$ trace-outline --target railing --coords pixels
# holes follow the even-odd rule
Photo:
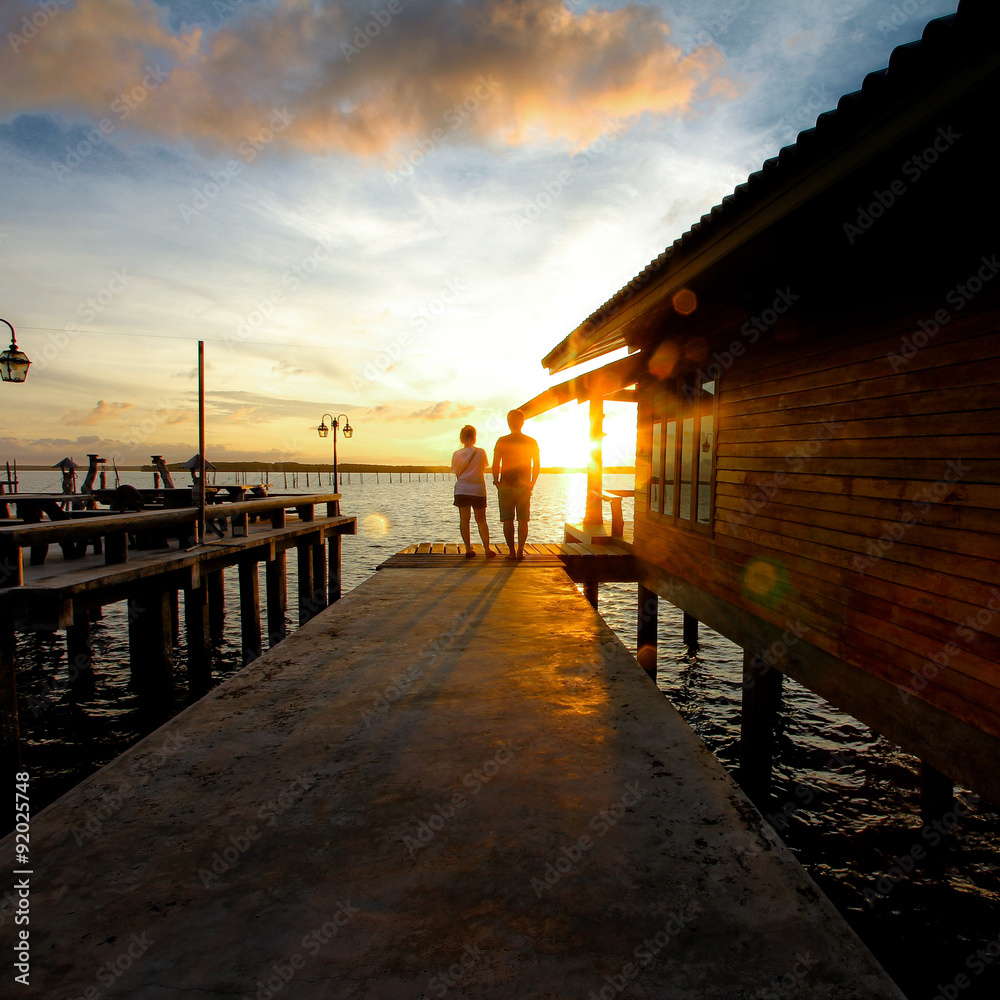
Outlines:
[[[199,507],[189,507],[143,513],[110,513],[78,519],[0,527],[0,586],[17,586],[23,583],[22,548],[31,549],[31,565],[43,565],[49,544],[60,544],[66,560],[83,558],[89,545],[97,555],[103,551],[106,565],[128,562],[128,536],[138,534],[169,534],[182,541],[191,539],[199,518]],[[315,504],[327,503],[327,517],[339,514],[340,493],[323,494],[293,495],[209,505],[206,509],[207,522],[218,537],[224,537],[226,531],[219,527],[219,522],[230,521],[233,538],[246,537],[250,520],[269,516],[273,528],[285,527],[286,510],[295,509],[300,520],[309,522],[315,518]]]

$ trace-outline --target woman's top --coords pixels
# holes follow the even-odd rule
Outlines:
[[[455,494],[478,496],[487,496],[484,475],[484,471],[488,464],[488,458],[486,453],[482,448],[474,447],[464,447],[453,454],[451,467],[457,478],[454,489]]]

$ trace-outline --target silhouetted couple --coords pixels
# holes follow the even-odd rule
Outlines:
[[[508,413],[507,420],[511,433],[499,438],[495,445],[492,469],[493,482],[498,490],[500,517],[508,550],[507,559],[523,559],[530,515],[531,492],[540,472],[538,443],[534,439],[522,433],[525,417],[522,411],[515,409]],[[456,476],[454,504],[460,510],[460,528],[468,559],[476,555],[471,544],[471,515],[474,513],[487,558],[497,554],[490,548],[489,529],[486,518],[486,497],[485,472],[489,465],[486,451],[476,447],[476,429],[467,424],[459,433],[463,448],[455,452],[452,458],[452,470]],[[517,546],[515,551],[514,520],[517,520]]]

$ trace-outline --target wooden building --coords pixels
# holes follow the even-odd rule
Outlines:
[[[1000,72],[997,5],[963,0],[956,14],[929,22],[920,40],[894,49],[887,69],[873,73],[666,250],[542,360],[553,374],[627,348],[629,355],[547,391],[524,407],[530,416],[572,398],[589,401],[598,441],[602,399],[636,396],[638,408],[634,542],[642,617],[656,594],[744,647],[744,747],[767,741],[765,710],[785,672],[923,760],[927,780],[949,789],[942,774],[1000,802],[1000,290],[1000,238],[994,141]]]

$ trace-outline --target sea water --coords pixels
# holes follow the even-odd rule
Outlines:
[[[1000,869],[996,852],[1000,818],[989,804],[981,803],[945,837],[919,819],[918,761],[786,677],[779,720],[772,798],[761,811],[911,1000],[933,1000],[937,996],[973,1000],[1000,997],[1000,927]],[[17,679],[25,764],[33,776],[35,809],[50,801],[141,737],[151,726],[128,689],[129,672],[125,605],[109,605],[92,629],[97,690],[86,702],[72,699],[67,689],[64,636],[40,632],[19,637]],[[452,505],[453,479],[447,475],[353,474],[341,485],[343,513],[357,516],[358,534],[342,540],[344,592],[369,579],[382,561],[413,542],[460,542],[458,510]],[[681,613],[661,599],[658,644],[658,686],[725,766],[736,772],[741,704],[742,649],[701,625],[697,652],[690,653],[681,640]],[[541,476],[533,495],[529,541],[562,541],[564,521],[582,521],[586,492],[585,474]],[[601,584],[598,610],[624,644],[635,653],[636,584]],[[223,640],[213,656],[216,677],[226,677],[241,667],[236,567],[227,571],[227,620]],[[24,491],[58,491],[58,473],[22,472],[20,489]],[[487,516],[493,541],[503,542],[495,501],[490,503]],[[632,476],[605,475],[604,489],[632,489]],[[151,488],[152,473],[123,473],[122,482]],[[296,593],[295,558],[288,559],[288,594]],[[179,707],[187,700],[183,670],[178,670]],[[312,491],[331,489],[325,475],[322,487],[312,477]],[[183,634],[176,652],[179,664],[185,661]],[[294,627],[295,597],[291,597],[289,626]],[[631,519],[631,499],[623,503],[625,520]]]

